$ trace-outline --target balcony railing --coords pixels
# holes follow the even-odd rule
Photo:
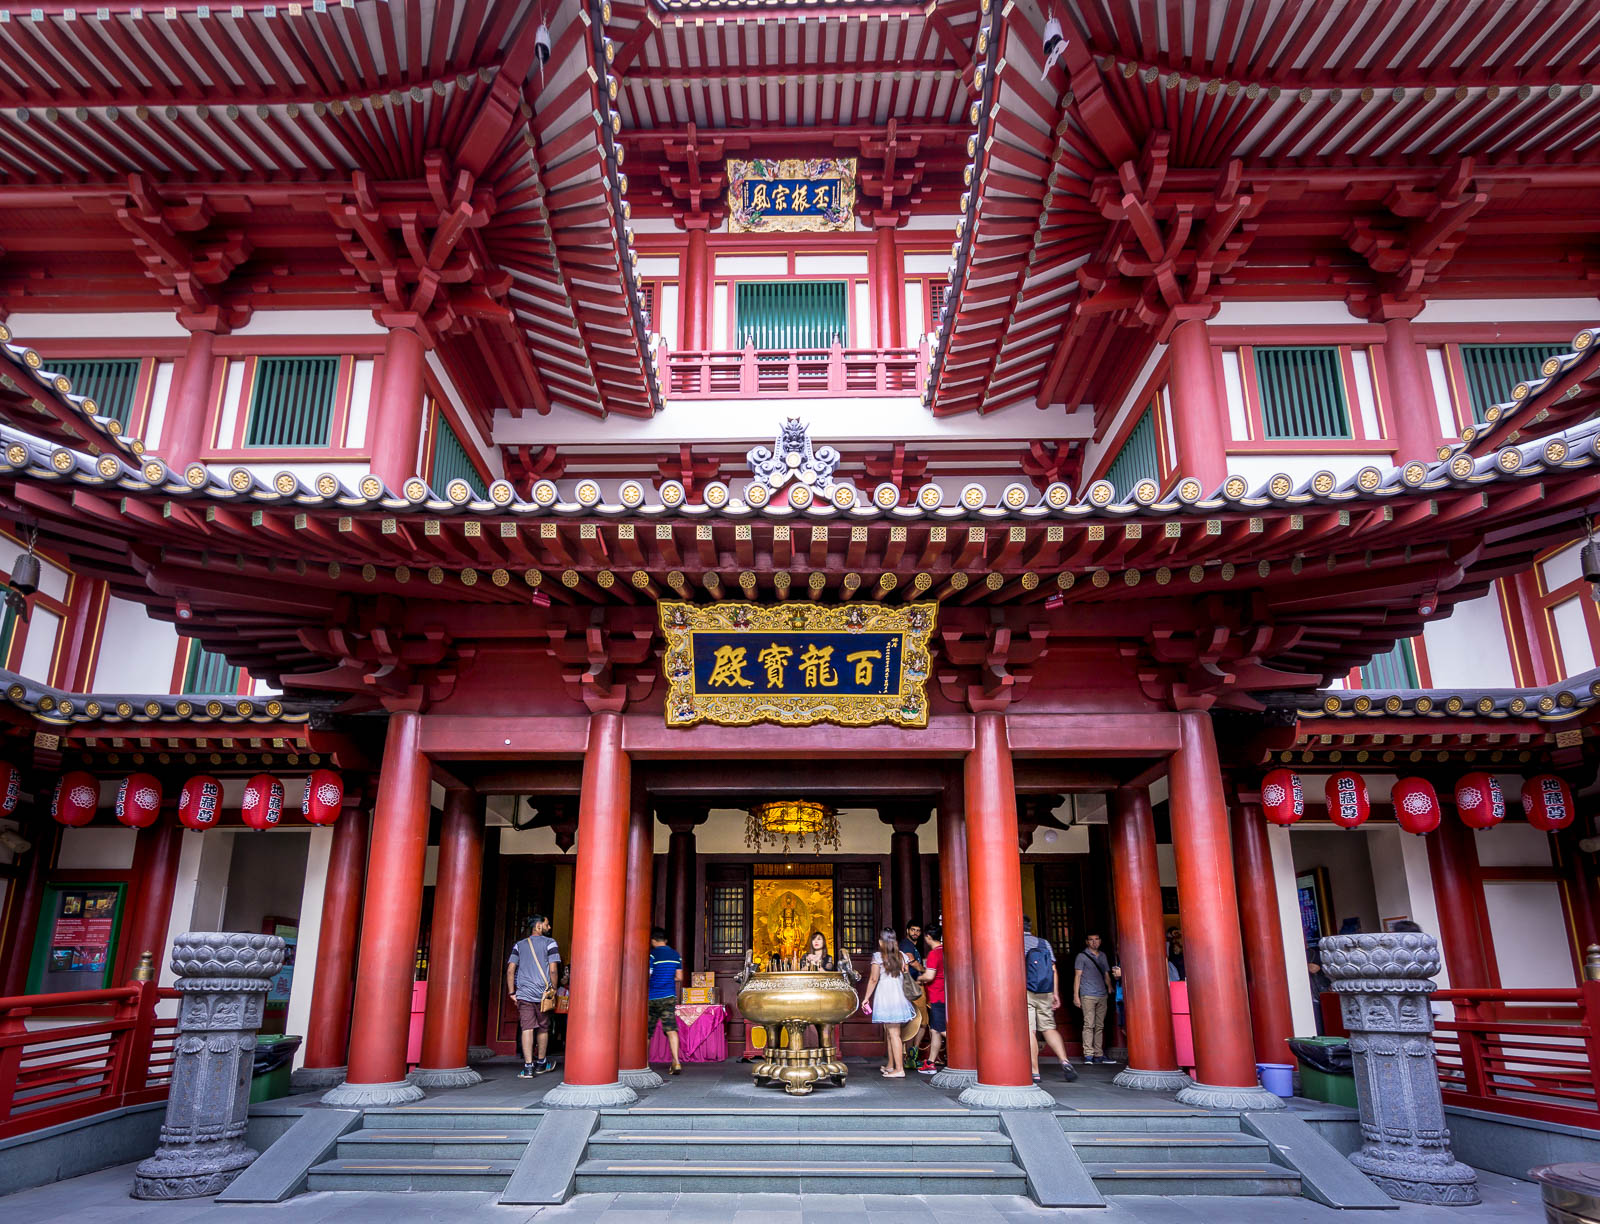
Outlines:
[[[164,1099],[172,1067],[176,1019],[156,1016],[158,1001],[178,998],[178,991],[158,988],[154,982],[139,982],[120,988],[0,998],[0,1140],[113,1109]]]
[[[837,344],[828,349],[782,350],[678,351],[658,350],[659,371],[668,397],[680,398],[735,398],[763,394],[785,396],[841,397],[850,396],[920,396],[928,367],[929,351],[925,340],[916,347],[884,349],[847,349]]]
[[[1580,988],[1560,990],[1482,989],[1441,990],[1432,995],[1435,1002],[1452,1004],[1455,1017],[1435,1021],[1440,1082],[1446,1104],[1592,1129],[1600,1124],[1600,981],[1585,981]]]

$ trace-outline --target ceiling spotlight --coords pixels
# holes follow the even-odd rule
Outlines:
[[[1044,31],[1044,48],[1045,54],[1043,69],[1047,72],[1060,58],[1067,46],[1060,20],[1053,16],[1047,20]]]

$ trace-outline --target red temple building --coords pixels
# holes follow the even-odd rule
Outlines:
[[[779,906],[865,968],[883,926],[942,922],[950,993],[947,1081],[983,1104],[1033,1101],[1021,926],[1026,916],[1064,965],[1097,932],[1122,968],[1126,1008],[1107,1024],[1124,1083],[1211,1107],[1265,1108],[1256,1065],[1294,1063],[1286,1040],[1339,1027],[1307,968],[1319,936],[1415,922],[1442,944],[1440,1058],[1451,1107],[1569,1128],[1600,1126],[1600,1084],[1584,1046],[1600,964],[1595,734],[1600,734],[1599,424],[1600,10],[1556,0],[1271,5],[1249,0],[747,0],[345,0],[68,7],[0,10],[0,693],[0,1034],[51,1031],[33,996],[76,992],[111,1016],[141,965],[189,929],[282,933],[296,954],[268,1001],[268,1028],[302,1036],[296,1082],[375,1108],[478,1077],[469,1065],[517,1050],[502,964],[532,913],[547,914],[572,976],[564,1055],[538,1090],[622,1108],[645,1064],[645,932],[662,925],[743,1049],[733,978],[750,955],[788,952]],[[35,1107],[0,1049],[0,1139],[159,1093],[159,1074]],[[1502,1072],[1531,1015],[1562,1051],[1533,1089]],[[120,1067],[163,1039],[105,1028]],[[824,828],[773,841],[774,802]],[[845,1054],[876,1054],[876,1030],[849,1022]],[[1065,998],[1057,1020],[1077,1057],[1078,1011]]]

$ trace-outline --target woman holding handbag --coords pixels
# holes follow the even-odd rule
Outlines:
[[[922,988],[910,973],[894,930],[886,929],[880,933],[878,950],[874,952],[866,993],[868,1002],[864,1010],[873,1022],[883,1026],[886,1049],[886,1063],[881,1073],[887,1078],[904,1078],[904,1047],[901,1026],[916,1015],[912,1002],[922,996]]]

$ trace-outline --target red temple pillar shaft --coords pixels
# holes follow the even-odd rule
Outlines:
[[[351,1042],[347,1080],[323,1098],[329,1104],[388,1104],[421,1098],[422,1089],[406,1083],[407,1041],[430,811],[428,762],[420,747],[422,716],[414,711],[392,713],[387,730],[374,816],[351,1029],[360,1038]]]
[[[183,358],[178,368],[170,396],[158,449],[171,467],[180,470],[188,463],[198,460],[209,443],[207,428],[210,413],[215,367],[213,333],[196,329],[190,333]]]
[[[1236,804],[1232,813],[1232,838],[1238,900],[1248,982],[1255,1052],[1260,1062],[1295,1063],[1287,1042],[1294,1034],[1281,922],[1266,823],[1257,804]]]
[[[1190,1002],[1196,1033],[1196,1089],[1206,1088],[1258,1092],[1235,882],[1225,802],[1212,723],[1207,713],[1188,710],[1180,714],[1182,746],[1171,756],[1169,778],[1171,818]]]
[[[876,308],[877,324],[876,347],[881,349],[901,347],[904,343],[902,318],[903,312],[899,258],[895,232],[897,216],[874,217],[876,239],[872,269],[872,292]],[[848,347],[848,337],[841,337],[841,343]]]
[[[977,1031],[973,949],[964,794],[961,782],[952,775],[946,781],[938,815],[938,846],[941,883],[947,1013],[947,1069],[964,1074],[949,1081],[949,1086],[965,1086],[975,1080],[977,1061]]]
[[[425,379],[425,348],[422,340],[412,329],[390,328],[384,349],[382,381],[374,409],[369,418],[368,431],[371,470],[393,491],[399,491],[406,479],[419,474],[419,453],[424,423]]]
[[[648,798],[641,786],[633,787],[626,856],[626,893],[623,918],[624,930],[624,953],[620,999],[620,1073],[624,1082],[633,1087],[659,1085],[660,1079],[649,1071],[647,1015],[649,956],[654,868],[654,824]]]
[[[691,215],[684,218],[688,241],[684,269],[683,298],[685,349],[698,351],[710,348],[709,319],[711,288],[711,267],[707,240],[708,217]]]
[[[697,874],[695,820],[671,818],[667,820],[670,830],[666,869],[666,925],[672,946],[680,955],[687,970],[694,964],[695,885]]]
[[[324,895],[309,1021],[307,1028],[304,1069],[342,1068],[347,1060],[356,954],[368,850],[368,814],[351,806],[342,811],[334,825]]]
[[[1178,1071],[1172,1019],[1156,837],[1148,789],[1143,787],[1120,787],[1113,792],[1109,828],[1114,906],[1119,938],[1118,954],[1123,973],[1129,1064],[1130,1072],[1159,1073],[1149,1087],[1168,1088],[1188,1079]]]
[[[983,1018],[983,1038],[977,1045],[978,1088],[1024,1088],[1032,1085],[1022,939],[1022,898],[1013,766],[1003,714],[988,709],[974,714],[974,746],[965,759],[964,778],[972,943],[984,953],[973,960],[976,1010]]]
[[[1176,454],[1177,473],[1198,478],[1206,495],[1220,487],[1227,475],[1226,445],[1230,427],[1225,401],[1218,385],[1207,324],[1201,320],[1189,320],[1178,325],[1170,336],[1168,353],[1170,360],[1169,379]]]
[[[491,997],[497,1001],[501,996],[498,988],[503,975],[495,951],[489,944],[491,936],[483,927],[482,916],[493,914],[495,880],[499,869],[499,830],[486,830],[479,906],[480,922],[478,946],[475,956],[475,972],[472,996],[472,1010],[469,1025],[469,1062],[480,1056],[488,1057],[488,1004]],[[490,983],[496,988],[489,990]]]
[[[637,1098],[619,1082],[619,1031],[620,986],[625,960],[624,927],[630,812],[630,762],[622,748],[623,721],[620,712],[602,710],[591,714],[579,799],[578,844],[574,886],[570,1008],[563,1084],[545,1096],[545,1105],[586,1107],[601,1103],[626,1103]]]
[[[434,897],[429,976],[420,1065],[414,1081],[426,1086],[466,1086],[482,1078],[467,1066],[468,1031],[481,890],[484,822],[480,802],[473,792],[462,787],[446,790],[441,828]]]
[[[1417,342],[1411,320],[1407,318],[1390,318],[1385,321],[1384,362],[1388,377],[1390,441],[1396,445],[1395,466],[1402,466],[1410,461],[1435,462],[1441,438],[1439,417],[1423,347]]]
[[[1478,878],[1478,860],[1474,832],[1459,820],[1447,815],[1437,830],[1426,836],[1430,869],[1440,927],[1439,940],[1453,989],[1495,986],[1478,913],[1481,888]]]
[[[162,811],[155,824],[137,831],[133,868],[138,893],[128,920],[128,932],[123,944],[126,954],[120,979],[131,977],[143,953],[150,952],[158,974],[167,957],[166,936],[170,922],[181,850],[182,828],[170,812]]]
[[[896,929],[903,932],[907,922],[922,923],[920,846],[917,828],[922,819],[896,816],[891,819],[893,830],[890,842],[890,878],[893,891],[894,911]]]
[[[45,883],[55,856],[60,826],[46,818],[33,824],[33,847],[29,854],[27,870],[22,880],[20,891],[8,890],[10,924],[4,932],[6,937],[0,947],[5,956],[5,968],[0,980],[0,998],[22,995],[27,989],[32,953],[40,920]],[[35,800],[35,806],[43,811],[43,800]]]
[[[1577,958],[1581,966],[1584,951],[1591,945],[1600,944],[1600,876],[1578,845],[1582,835],[1576,824],[1556,834],[1558,871],[1563,872],[1577,945]]]

